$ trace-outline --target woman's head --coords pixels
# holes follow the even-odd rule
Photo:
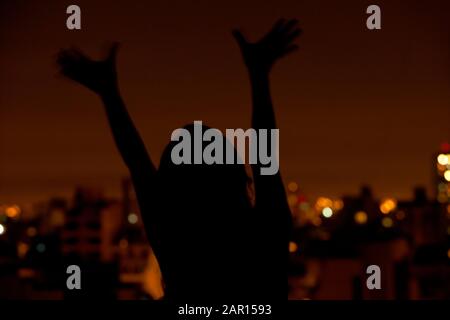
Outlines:
[[[177,143],[172,141],[168,145],[162,155],[158,172],[160,187],[160,201],[162,211],[162,243],[166,250],[161,265],[165,274],[166,290],[173,290],[167,294],[195,297],[196,292],[203,296],[205,292],[213,292],[215,287],[236,287],[243,279],[227,276],[239,274],[233,269],[240,268],[239,260],[248,259],[250,242],[252,236],[249,232],[252,219],[251,201],[248,193],[249,179],[244,164],[173,164],[171,153]],[[193,124],[184,127],[193,137],[194,131]],[[229,141],[221,134],[224,151]],[[191,145],[191,158],[194,154],[194,149]],[[208,143],[203,142],[202,152]],[[203,131],[208,130],[207,126],[202,126]],[[224,269],[230,272],[224,274]],[[233,149],[236,157],[237,152]]]
[[[185,200],[185,205],[194,205],[200,210],[207,209],[211,206],[219,207],[230,209],[249,208],[250,202],[248,194],[249,178],[244,164],[194,164],[194,146],[191,142],[191,164],[175,164],[172,160],[172,151],[178,142],[171,141],[164,151],[160,162],[159,173],[160,181],[166,190],[174,194],[176,198]],[[221,134],[223,150],[222,155],[225,157],[227,146],[230,142]],[[194,133],[194,125],[190,124],[184,127],[190,134],[193,141]],[[202,142],[202,154],[204,149],[210,142]],[[202,132],[206,131],[209,127],[202,125]],[[236,157],[238,156],[236,150],[233,148]]]

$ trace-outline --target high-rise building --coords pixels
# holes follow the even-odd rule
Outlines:
[[[100,193],[92,190],[80,189],[75,193],[74,205],[67,213],[65,217],[65,223],[61,234],[63,254],[67,256],[75,256],[82,259],[95,260],[103,262],[109,262],[113,261],[115,252],[113,243],[114,237],[121,225],[121,206],[112,202],[106,201]]]
[[[443,143],[441,146],[440,151],[434,155],[433,164],[433,172],[435,191],[436,198],[439,203],[449,205],[450,203],[450,143]]]

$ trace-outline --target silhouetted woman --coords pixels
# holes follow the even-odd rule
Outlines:
[[[139,135],[129,115],[119,92],[115,63],[118,46],[114,44],[104,60],[94,61],[76,49],[62,50],[59,55],[58,62],[64,75],[97,93],[103,102],[114,138],[121,155],[130,172],[149,241],[159,262],[165,283],[165,298],[179,301],[270,301],[287,298],[287,272],[288,242],[291,223],[291,218],[280,173],[273,175],[260,175],[260,164],[252,165],[255,197],[254,206],[248,195],[249,179],[243,164],[229,165],[176,165],[172,163],[170,155],[174,142],[169,143],[162,156],[159,169],[155,168]],[[253,103],[252,127],[256,129],[275,129],[276,125],[269,88],[269,74],[272,66],[280,58],[297,49],[293,42],[300,33],[296,20],[285,21],[281,18],[259,42],[249,43],[239,31],[232,31],[240,47],[250,77]],[[192,132],[193,125],[184,127]]]

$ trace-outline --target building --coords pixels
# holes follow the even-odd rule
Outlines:
[[[446,143],[443,143],[438,153],[433,156],[433,184],[435,188],[435,195],[438,202],[448,206],[450,203],[450,144]]]

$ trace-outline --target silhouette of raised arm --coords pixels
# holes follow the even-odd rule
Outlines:
[[[269,80],[269,74],[273,65],[277,60],[298,49],[297,45],[292,43],[300,34],[301,30],[299,29],[297,20],[288,20],[280,19],[275,23],[273,27],[263,38],[256,42],[250,43],[239,30],[234,30],[233,34],[239,46],[249,73],[253,101],[252,124],[253,128],[258,129],[277,129],[270,91]],[[280,172],[275,175],[260,175],[260,164],[251,166],[253,173],[255,184],[256,207],[262,208],[264,212],[280,215],[285,214],[288,220],[288,227],[290,230],[291,224],[291,217]],[[271,143],[268,141],[268,147]]]
[[[116,145],[131,175],[142,214],[147,229],[151,227],[144,213],[148,211],[150,203],[148,197],[153,194],[156,182],[155,180],[156,170],[148,154],[144,144],[128,113],[119,91],[116,68],[116,57],[118,49],[118,44],[113,44],[109,50],[105,58],[101,60],[93,60],[76,48],[61,50],[58,55],[57,62],[59,64],[62,74],[73,81],[77,82],[91,90],[99,96],[103,102]],[[151,237],[152,233],[147,232],[147,236]]]

